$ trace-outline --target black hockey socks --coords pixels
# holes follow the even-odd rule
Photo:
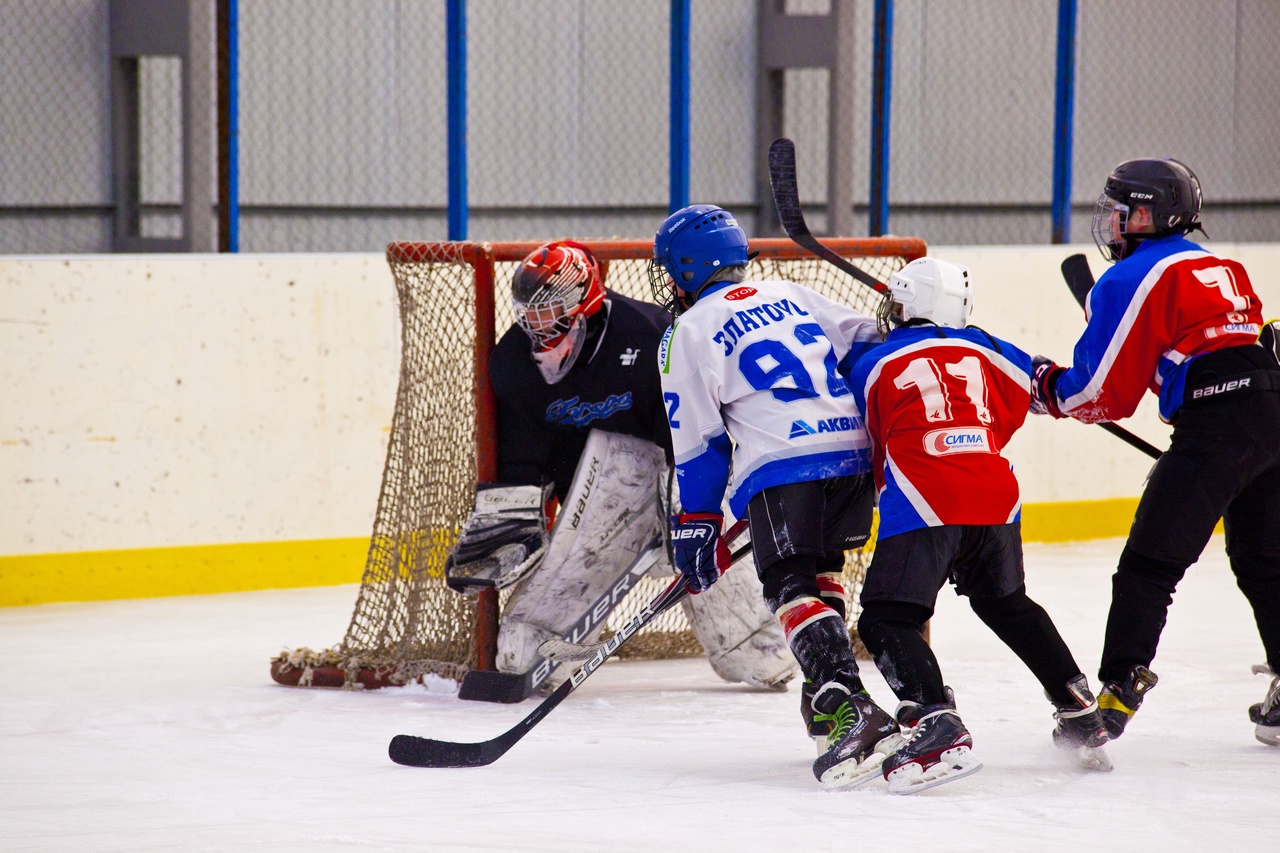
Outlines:
[[[847,627],[841,612],[831,605],[822,593],[819,573],[820,559],[809,555],[797,555],[777,561],[766,570],[763,580],[763,592],[767,604],[783,628],[789,645],[807,680],[818,686],[834,679],[841,673],[857,675],[858,669]]]
[[[1025,588],[1020,587],[1015,593],[997,598],[970,598],[970,605],[975,613],[1023,662],[1038,680],[1055,706],[1069,706],[1075,699],[1066,684],[1082,672],[1050,618],[1041,606],[1025,595]]]
[[[899,699],[926,705],[944,704],[948,698],[937,660],[923,636],[923,626],[932,613],[921,605],[899,602],[866,602],[858,624],[858,632],[881,674]]]
[[[1158,560],[1137,554],[1127,545],[1122,553],[1113,581],[1113,594],[1104,639],[1099,678],[1103,683],[1119,683],[1126,679],[1135,665],[1149,666],[1155,655],[1175,587],[1185,572],[1186,566],[1180,563]]]

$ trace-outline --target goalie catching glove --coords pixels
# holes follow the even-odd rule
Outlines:
[[[684,513],[671,517],[673,555],[676,568],[686,577],[690,591],[697,594],[711,587],[730,567],[732,559],[727,545],[721,536],[723,515],[719,513]]]
[[[535,486],[517,486],[498,484],[478,484],[475,507],[465,523],[458,540],[444,567],[447,585],[458,592],[474,592],[484,588],[502,589],[517,582],[541,561],[549,540],[544,506],[550,488]]]

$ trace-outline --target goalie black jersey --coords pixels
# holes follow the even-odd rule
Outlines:
[[[671,438],[664,407],[657,358],[658,345],[671,319],[661,307],[607,291],[606,320],[603,331],[590,336],[569,373],[555,385],[547,385],[532,359],[530,339],[517,325],[508,329],[494,349],[488,366],[498,405],[498,481],[513,484],[553,483],[556,496],[563,501],[591,428],[649,440],[663,448],[670,460]]]

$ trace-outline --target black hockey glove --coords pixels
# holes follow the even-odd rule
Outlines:
[[[731,565],[730,551],[720,534],[724,516],[719,513],[684,513],[671,517],[672,541],[676,568],[687,578],[690,591],[695,594],[707,590]]]
[[[1056,394],[1056,384],[1059,377],[1066,370],[1044,356],[1035,356],[1032,358],[1031,393],[1030,412],[1034,414],[1048,414],[1055,418],[1064,418]]]

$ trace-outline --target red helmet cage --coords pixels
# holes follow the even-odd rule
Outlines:
[[[603,305],[605,291],[598,261],[586,246],[572,241],[562,240],[547,243],[535,250],[522,261],[512,280],[512,298],[517,322],[530,337],[538,349],[545,349],[554,345],[579,318],[587,318],[598,312]]]

